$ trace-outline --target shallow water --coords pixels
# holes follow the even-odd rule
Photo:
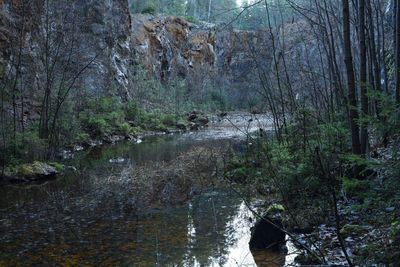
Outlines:
[[[148,137],[140,144],[122,143],[112,146],[105,146],[76,154],[65,163],[76,167],[78,171],[67,171],[64,176],[40,185],[26,185],[0,187],[0,231],[0,266],[33,265],[45,266],[64,265],[117,266],[282,266],[293,263],[293,256],[266,252],[259,252],[253,256],[248,247],[251,223],[249,219],[253,216],[240,197],[228,189],[219,188],[206,190],[186,204],[178,206],[157,206],[148,207],[139,205],[131,199],[132,189],[127,187],[124,172],[147,162],[172,160],[181,152],[187,151],[195,146],[217,146],[232,145],[240,148],[245,131],[261,128],[260,119],[249,123],[249,118],[237,115],[216,123],[208,129],[194,133]],[[289,253],[294,250],[289,243]]]

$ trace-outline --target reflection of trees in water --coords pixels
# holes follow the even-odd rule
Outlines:
[[[167,209],[162,212],[158,211],[148,215],[135,215],[135,212],[125,212],[120,210],[120,204],[115,195],[107,197],[105,202],[100,205],[90,205],[93,209],[82,209],[83,203],[88,198],[75,199],[76,203],[71,203],[71,197],[67,202],[56,200],[42,203],[41,214],[36,207],[29,207],[33,210],[24,210],[23,214],[36,213],[37,219],[31,220],[31,224],[21,226],[24,230],[13,234],[14,240],[34,240],[42,244],[49,244],[24,255],[28,263],[36,264],[46,259],[60,263],[73,256],[77,259],[93,263],[107,263],[112,265],[121,263],[132,264],[138,266],[153,266],[157,263],[161,266],[193,266],[195,262],[202,266],[213,264],[222,265],[227,261],[228,248],[235,242],[232,222],[237,214],[240,200],[223,193],[196,197],[192,202],[191,206]],[[64,209],[59,211],[56,206],[63,203],[63,208],[68,207],[68,212]],[[42,229],[40,237],[33,235],[37,229]],[[189,227],[194,229],[195,234],[191,235]],[[52,255],[65,255],[53,259]],[[23,247],[14,248],[14,253]],[[9,251],[2,247],[3,252]],[[16,217],[11,221],[16,223]],[[51,228],[52,232],[45,232]]]
[[[221,266],[226,263],[228,251],[229,247],[235,243],[234,229],[232,229],[231,223],[237,214],[240,203],[240,200],[227,194],[224,194],[219,194],[200,196],[193,201],[189,213],[193,225],[194,233],[188,245],[187,258],[187,263],[189,266],[193,266],[196,260],[201,266],[207,266],[213,263],[217,263]]]
[[[114,146],[106,146],[78,153],[66,165],[78,166],[79,172],[71,172],[53,182],[37,186],[7,188],[1,198],[4,209],[0,210],[0,232],[7,233],[0,237],[0,260],[11,258],[15,261],[23,260],[26,265],[40,265],[46,259],[58,266],[74,257],[78,260],[84,260],[95,265],[99,263],[107,263],[111,266],[121,262],[141,266],[154,266],[157,261],[161,266],[170,265],[181,265],[186,262],[189,267],[193,261],[206,265],[212,261],[221,265],[225,262],[229,245],[233,243],[233,229],[229,225],[236,213],[240,201],[227,195],[216,194],[197,197],[193,202],[191,209],[187,206],[153,213],[150,217],[145,215],[148,205],[139,203],[146,191],[142,186],[138,190],[130,179],[124,179],[126,170],[133,163],[176,158],[177,153],[193,147],[193,141],[188,139],[182,143],[179,139],[170,139],[166,137],[159,142],[143,143],[136,146],[130,146],[126,143]],[[127,160],[120,164],[110,164],[109,159],[121,157]],[[210,146],[221,146],[221,140],[203,141]],[[192,236],[188,231],[188,226],[192,226],[197,234]],[[196,147],[205,144],[196,140]]]
[[[226,262],[229,247],[236,242],[234,234],[234,230],[231,223],[237,214],[240,202],[237,198],[233,198],[227,194],[205,194],[207,195],[196,197],[191,203],[191,205],[176,209],[155,214],[148,218],[139,219],[138,223],[136,243],[137,247],[133,256],[131,263],[138,264],[141,266],[155,266],[157,263],[162,266],[194,266],[197,264],[201,266],[208,266],[214,263],[223,266]]]
[[[55,263],[61,263],[72,257],[95,264],[106,262],[112,266],[120,262],[141,266],[154,266],[158,262],[161,266],[170,265],[181,265],[185,263],[190,267],[194,261],[206,266],[212,262],[221,265],[226,262],[227,249],[232,242],[233,229],[228,227],[236,213],[240,201],[229,196],[219,194],[200,196],[194,199],[191,207],[172,208],[154,213],[150,216],[142,215],[149,212],[146,205],[140,203],[146,188],[134,186],[131,179],[124,179],[130,163],[118,164],[107,164],[109,157],[131,153],[124,148],[120,149],[101,155],[93,166],[91,161],[82,168],[82,172],[75,172],[56,181],[39,187],[33,187],[23,191],[19,189],[14,191],[26,195],[27,201],[13,212],[0,211],[0,215],[7,215],[8,219],[0,224],[0,231],[11,233],[8,237],[0,238],[4,244],[0,245],[0,260],[14,255],[21,251],[25,251],[15,261],[22,259],[29,264],[41,264],[45,258]],[[188,231],[188,226],[192,226],[197,235],[191,236]],[[173,146],[165,154],[176,153]],[[161,149],[155,145],[154,151]],[[58,255],[56,259],[52,255]]]
[[[174,209],[169,212],[160,212],[150,215],[139,217],[135,224],[136,224],[135,241],[132,248],[132,252],[129,259],[126,263],[129,265],[138,266],[167,266],[180,266],[184,259],[185,249],[188,239],[186,228],[187,226],[187,216],[183,216],[187,213],[187,207],[179,209]]]

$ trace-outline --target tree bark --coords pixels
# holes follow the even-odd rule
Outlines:
[[[396,90],[395,88],[396,96],[396,101],[399,105],[400,103],[400,0],[394,0],[396,3],[396,11],[395,29],[396,33],[395,50],[396,55],[395,58],[396,64],[395,68],[396,84]]]
[[[351,46],[350,21],[350,17],[349,0],[342,0],[343,8],[343,31],[345,62],[347,75],[348,93],[349,117],[352,141],[352,152],[355,154],[360,155],[361,153],[360,141],[359,137],[358,114],[356,92],[355,77],[354,73],[353,60]]]
[[[367,91],[368,87],[367,80],[367,58],[366,54],[367,50],[366,43],[366,38],[365,15],[365,2],[369,0],[359,0],[358,4],[359,6],[359,34],[360,68],[360,81],[361,103],[361,119],[363,119],[367,116],[368,112],[368,100]],[[368,143],[368,126],[364,119],[361,123],[361,138],[360,142],[361,148],[361,154],[365,156],[366,152]]]

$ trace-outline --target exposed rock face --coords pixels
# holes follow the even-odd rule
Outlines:
[[[82,56],[89,61],[99,54],[99,58],[90,66],[88,71],[81,80],[85,88],[89,89],[93,92],[100,92],[100,94],[105,94],[114,89],[117,91],[112,93],[119,93],[122,97],[128,93],[130,86],[128,77],[129,75],[129,66],[131,63],[130,50],[131,52],[131,19],[128,4],[126,0],[113,0],[107,1],[89,0],[79,0],[76,9],[82,12],[78,15],[84,18],[81,30],[82,36],[80,39],[83,43],[87,43],[82,52]],[[68,1],[62,0],[58,0],[60,1],[68,4]]]
[[[214,87],[223,86],[231,88],[233,93],[245,92],[247,88],[255,86],[249,81],[258,82],[257,63],[261,69],[269,66],[272,58],[269,49],[270,41],[266,32],[238,31],[228,28],[219,29],[214,25],[207,24],[199,25],[194,25],[180,18],[169,16],[158,17],[141,15],[133,15],[133,46],[136,56],[136,62],[145,66],[164,82],[177,77],[186,78],[191,84],[192,89],[202,91],[195,86],[204,86],[204,80],[210,80]],[[254,58],[258,60],[256,64]]]
[[[55,76],[53,86],[62,83],[62,77],[65,73],[66,86],[76,77],[73,88],[84,89],[87,93],[100,95],[108,93],[118,93],[126,96],[129,87],[128,74],[128,67],[131,62],[130,58],[131,19],[127,0],[112,0],[108,1],[86,0],[76,0],[72,1],[60,0],[1,0],[0,5],[0,46],[2,53],[0,57],[1,68],[0,77],[5,79],[8,70],[15,75],[19,67],[18,80],[24,79],[25,92],[33,92],[39,88],[43,88],[48,84],[46,75],[51,72]],[[46,57],[50,63],[46,65]],[[118,92],[109,92],[113,89]]]
[[[130,91],[136,86],[130,78],[138,65],[142,65],[154,73],[161,81],[166,82],[178,77],[187,79],[191,91],[198,92],[207,86],[231,88],[231,94],[239,94],[259,82],[254,56],[258,58],[260,66],[268,66],[271,59],[268,49],[269,38],[265,32],[257,32],[235,31],[228,28],[220,29],[210,24],[194,25],[180,18],[169,16],[154,17],[137,14],[130,15],[128,0],[76,0],[72,1],[62,0],[0,0],[0,80],[5,80],[16,75],[23,86],[24,94],[29,98],[35,95],[49,84],[47,74],[52,71],[51,86],[68,88],[74,80],[71,93],[80,96],[118,95],[124,99],[130,97]],[[41,97],[30,102],[30,106],[40,106]],[[46,43],[48,37],[50,45]]]
[[[180,76],[186,76],[189,64],[189,58],[187,45],[189,36],[188,23],[180,18],[168,17],[149,17],[141,15],[136,15],[133,19],[133,41],[135,52],[137,56],[136,60],[138,64],[142,64],[157,75],[160,79],[167,80],[173,70]]]

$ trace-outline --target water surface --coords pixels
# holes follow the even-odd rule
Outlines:
[[[135,170],[136,166],[152,162],[173,160],[178,154],[196,147],[214,147],[231,145],[237,148],[242,146],[245,132],[268,126],[266,121],[237,115],[216,123],[208,129],[194,133],[146,137],[141,144],[124,142],[117,145],[105,146],[77,153],[70,159],[66,160],[66,164],[75,166],[78,171],[68,171],[56,180],[39,185],[14,185],[0,188],[0,231],[0,266],[30,266],[35,265],[46,266],[63,265],[118,266],[280,266],[291,263],[293,259],[289,256],[267,252],[260,252],[252,255],[248,247],[252,214],[238,195],[227,188],[208,188],[198,194],[187,203],[179,205],[158,205],[142,206],[132,196],[140,196],[140,190],[131,188],[126,173]]]

